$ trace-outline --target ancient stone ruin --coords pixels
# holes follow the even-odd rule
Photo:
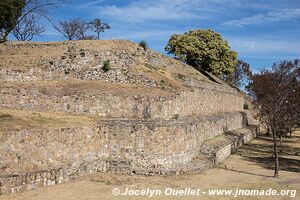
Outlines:
[[[33,189],[37,187],[63,183],[80,177],[98,172],[113,173],[124,173],[132,175],[175,175],[200,172],[219,163],[227,157],[237,148],[252,139],[258,131],[250,110],[244,110],[244,104],[250,105],[249,101],[242,93],[209,74],[203,74],[179,61],[150,50],[146,50],[130,41],[111,40],[113,41],[78,41],[54,43],[30,43],[12,42],[1,44],[0,51],[0,195]]]

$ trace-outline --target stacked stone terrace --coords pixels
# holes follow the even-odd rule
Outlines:
[[[66,182],[76,178],[98,172],[135,174],[140,175],[168,175],[199,172],[222,161],[237,148],[254,137],[258,128],[252,125],[252,117],[244,108],[245,98],[239,91],[230,87],[212,75],[207,76],[180,62],[150,50],[145,50],[133,42],[113,40],[114,41],[81,41],[54,43],[5,43],[0,45],[0,195]],[[103,63],[110,60],[110,71],[103,71]]]

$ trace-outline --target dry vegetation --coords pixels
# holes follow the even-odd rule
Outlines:
[[[96,124],[96,119],[92,118],[94,117],[79,115],[69,115],[64,113],[52,112],[25,111],[17,110],[8,110],[0,109],[0,132],[10,131],[14,130],[18,130],[42,128],[52,128],[65,127],[84,126],[88,126]]]

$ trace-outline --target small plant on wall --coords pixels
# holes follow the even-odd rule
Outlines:
[[[173,119],[179,119],[179,114],[175,114],[173,117]]]
[[[249,105],[245,103],[244,106],[244,110],[249,110]]]
[[[103,62],[103,66],[102,69],[104,72],[108,72],[111,68],[110,64],[110,60],[106,60]]]

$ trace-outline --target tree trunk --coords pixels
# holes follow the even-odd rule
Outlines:
[[[280,139],[280,147],[282,144],[283,140],[283,136],[281,134]]]
[[[269,126],[267,126],[266,135],[266,136],[270,136],[270,130]]]
[[[9,35],[5,32],[3,32],[2,34],[1,32],[0,39],[0,43],[3,43],[7,41],[7,36]]]
[[[274,178],[278,178],[279,174],[279,159],[278,155],[277,142],[277,137],[276,132],[272,131],[273,139],[274,151],[275,165]]]

